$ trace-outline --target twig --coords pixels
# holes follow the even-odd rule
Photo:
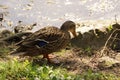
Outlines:
[[[115,29],[110,35],[107,40],[101,52],[102,56],[103,54],[105,49],[108,43],[108,42],[111,38],[114,32],[115,34],[116,31],[120,31],[120,29]]]
[[[118,34],[115,34],[115,36],[110,38],[113,39],[110,45],[111,46],[117,38],[116,38]]]

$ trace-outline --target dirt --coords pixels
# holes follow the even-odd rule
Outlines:
[[[50,55],[52,55],[57,56],[51,59],[53,61],[59,61],[59,63],[48,63],[46,64],[55,68],[64,68],[71,73],[76,74],[81,74],[90,70],[94,72],[100,72],[105,73],[116,74],[114,75],[119,76],[120,74],[120,61],[116,59],[115,60],[115,55],[116,57],[118,53],[114,51],[109,49],[109,53],[101,56],[100,51],[94,51],[93,54],[89,55],[89,52],[87,52],[79,48],[71,48],[70,50],[66,50],[61,53],[55,53]],[[33,63],[38,64],[41,66],[47,63],[44,62],[46,61],[40,58],[38,59],[39,58],[35,59],[34,58]],[[113,55],[112,56],[107,54],[111,53],[112,52]]]
[[[82,52],[71,51],[73,52],[65,53],[67,54],[66,57],[60,57],[63,67],[64,67],[68,70],[74,73],[75,73],[79,74],[88,70],[89,69],[96,72],[97,71],[103,71],[109,69],[111,72],[113,72],[111,71],[115,69],[112,69],[112,66],[113,68],[117,67],[116,68],[118,67],[119,68],[118,66],[120,66],[120,65],[116,66],[114,67],[114,66],[113,65],[117,63],[114,63],[110,66],[108,66],[108,67],[103,64],[103,65],[99,63],[101,63],[105,61],[99,62],[99,59],[102,57],[96,57],[95,55],[89,56],[86,54],[88,53],[80,54]],[[116,69],[117,71],[116,72],[119,70],[120,70],[120,69],[117,69]],[[111,69],[110,69],[108,68],[111,68]],[[119,73],[120,75],[120,72]]]

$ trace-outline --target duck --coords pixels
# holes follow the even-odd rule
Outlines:
[[[77,36],[76,31],[76,26],[75,22],[74,22],[70,20],[66,21],[62,24],[60,28],[53,26],[49,26],[42,28],[39,30],[28,36],[28,37],[15,45],[18,46],[18,48],[14,51],[10,52],[10,55],[25,56],[29,56],[31,57],[36,56],[43,55],[43,58],[46,58],[48,62],[51,62],[49,54],[53,53],[54,52],[60,51],[62,49],[66,48],[66,47],[70,41],[71,40],[71,36],[70,33],[75,37]]]

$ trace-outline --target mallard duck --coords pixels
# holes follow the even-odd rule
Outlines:
[[[16,55],[29,56],[33,57],[31,56],[37,56],[41,54],[43,55],[43,58],[48,58],[46,59],[50,62],[49,54],[60,50],[66,47],[66,46],[69,42],[71,38],[70,36],[70,32],[72,33],[74,37],[78,36],[76,34],[76,30],[75,32],[76,27],[75,23],[72,21],[67,21],[65,22],[64,22],[60,28],[60,29],[56,27],[53,26],[49,27],[45,27],[28,36],[27,38],[17,44],[19,46],[15,51],[11,52],[11,55]]]

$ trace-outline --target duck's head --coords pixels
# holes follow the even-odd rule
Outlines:
[[[61,30],[68,32],[71,32],[75,38],[77,36],[76,31],[76,24],[72,21],[67,21],[63,23],[61,27]]]

